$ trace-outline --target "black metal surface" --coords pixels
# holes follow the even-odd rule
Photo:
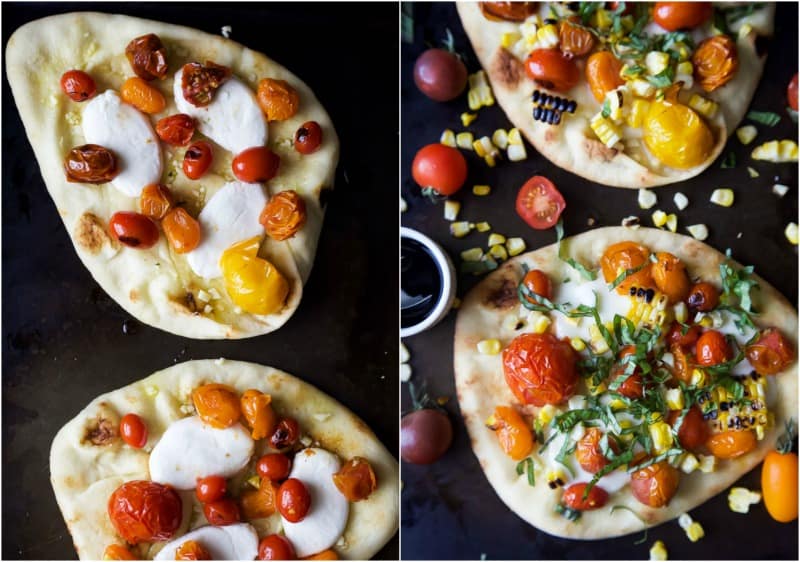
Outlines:
[[[491,559],[648,559],[648,549],[657,538],[665,541],[671,559],[797,559],[798,523],[780,524],[770,519],[761,503],[746,516],[730,512],[724,492],[691,512],[705,528],[706,537],[693,545],[674,521],[652,529],[643,545],[634,544],[642,534],[603,541],[576,541],[554,538],[525,523],[502,503],[488,483],[473,454],[458,409],[453,382],[452,347],[455,312],[451,314],[435,328],[403,341],[410,348],[414,382],[426,381],[431,397],[450,396],[447,407],[456,430],[452,449],[433,466],[417,466],[402,462],[402,551],[404,559],[476,559],[484,554]],[[678,214],[680,232],[686,224],[706,223],[711,233],[707,243],[723,251],[730,246],[736,259],[750,265],[794,303],[797,299],[797,253],[783,235],[784,226],[797,218],[797,166],[749,161],[751,148],[766,140],[797,137],[797,127],[786,114],[785,87],[797,68],[797,3],[778,3],[777,33],[751,109],[776,111],[782,120],[774,129],[758,124],[759,136],[753,144],[744,148],[734,136],[723,153],[736,152],[738,165],[733,169],[720,169],[721,158],[697,178],[675,185],[656,189],[658,208]],[[592,216],[599,226],[618,225],[624,216],[637,215],[648,225],[651,211],[639,210],[636,191],[602,187],[555,167],[527,144],[528,159],[519,163],[501,163],[491,170],[473,154],[468,152],[469,176],[464,189],[454,197],[463,204],[458,220],[487,221],[504,236],[522,236],[531,250],[556,241],[553,231],[532,231],[513,211],[517,190],[527,178],[538,173],[552,179],[566,199],[565,228],[568,235],[588,230],[587,219]],[[409,173],[414,154],[423,145],[437,141],[444,128],[461,131],[460,113],[467,110],[466,95],[444,105],[425,98],[414,85],[412,71],[415,58],[430,44],[440,45],[449,27],[453,34],[456,50],[465,55],[470,73],[480,67],[451,4],[413,4],[415,42],[401,46],[402,147],[401,156],[402,193],[410,208],[402,216],[402,224],[422,231],[438,241],[456,262],[461,250],[486,244],[486,234],[474,233],[460,240],[451,236],[440,205],[432,205],[421,196]],[[476,138],[510,126],[500,107],[482,108],[471,128]],[[712,190],[719,187],[731,187],[737,196],[733,208],[722,208],[708,202]],[[691,206],[678,213],[671,199],[678,190],[688,196]],[[769,192],[776,179],[792,188],[782,200]],[[477,282],[478,278],[459,276],[458,296],[462,296]],[[493,191],[488,197],[476,197],[470,193],[473,184],[490,184]],[[759,468],[741,479],[741,484],[759,490]],[[404,384],[402,407],[405,412],[412,407]],[[750,165],[760,172],[760,178],[750,179],[745,168]]]
[[[3,45],[13,30],[26,21],[57,13],[89,9],[133,15],[219,33],[222,25],[232,26],[232,38],[275,59],[306,81],[331,115],[341,141],[341,157],[312,274],[299,309],[284,327],[270,335],[239,341],[197,341],[174,336],[134,321],[98,287],[78,258],[43,183],[4,76],[3,81],[3,310],[3,559],[75,559],[71,541],[57,507],[49,481],[49,446],[57,430],[98,394],[123,386],[179,361],[223,357],[271,365],[297,375],[338,399],[366,422],[391,451],[397,451],[397,274],[398,252],[396,221],[397,149],[397,5],[151,3],[77,4],[2,4]],[[386,560],[398,558],[397,536],[377,556]],[[368,65],[368,88],[363,76]]]

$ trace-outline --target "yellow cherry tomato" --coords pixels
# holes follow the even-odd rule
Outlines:
[[[709,157],[714,145],[714,138],[709,128],[700,116],[686,105],[665,101],[652,102],[644,123],[644,142],[653,155],[666,165],[674,168],[683,169],[691,168],[701,164]]]
[[[276,312],[284,303],[289,291],[288,282],[272,263],[257,256],[260,243],[260,237],[256,237],[235,244],[224,252],[220,260],[226,290],[234,303],[249,313],[263,315]]]
[[[761,478],[762,492],[765,505],[770,515],[777,521],[785,523],[797,519],[798,515],[798,456],[794,453],[787,453],[783,454],[772,449],[766,456],[763,462]]]

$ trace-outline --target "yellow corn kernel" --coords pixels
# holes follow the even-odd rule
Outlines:
[[[677,216],[671,213],[666,216],[666,225],[669,230],[674,233],[677,231]]]
[[[661,73],[669,66],[670,60],[669,54],[665,52],[655,51],[650,51],[645,57],[645,65],[650,75],[654,76]]]
[[[492,233],[489,237],[488,241],[487,246],[492,246],[500,244],[504,244],[506,242],[506,238],[502,235],[497,233]]]
[[[695,225],[691,225],[686,227],[687,230],[693,238],[701,241],[705,240],[708,236],[709,232],[707,226],[704,224],[697,224]]]
[[[496,166],[496,160],[495,155],[491,154],[487,154],[484,156],[484,160],[487,165],[492,168]]]
[[[641,127],[649,109],[650,103],[646,100],[639,98],[635,98],[632,103],[626,121],[629,126],[636,128]]]
[[[467,150],[473,150],[473,145],[474,137],[471,132],[461,132],[456,135],[456,144],[459,148]]]
[[[791,140],[773,140],[765,143],[755,148],[751,155],[754,160],[763,160],[776,163],[793,162],[798,162],[798,146],[796,142]]]
[[[590,337],[590,344],[592,348],[597,354],[601,354],[609,351],[609,346],[599,329],[596,325],[592,324],[589,329]]]
[[[744,514],[748,513],[751,505],[755,505],[761,501],[762,497],[761,493],[752,491],[746,488],[740,487],[732,487],[728,496],[728,504],[731,511]]]
[[[478,342],[477,347],[478,352],[485,355],[497,355],[501,350],[501,344],[499,340],[495,339],[489,339],[487,340],[482,340]]]
[[[547,49],[554,48],[559,44],[559,35],[557,27],[552,24],[546,24],[537,30],[537,41],[539,48],[543,48]]]
[[[651,216],[653,223],[656,227],[661,227],[665,225],[667,221],[667,215],[664,211],[656,210]]]
[[[475,247],[461,252],[460,256],[463,261],[472,262],[477,262],[481,260],[483,256],[483,251],[480,247]]]
[[[656,92],[655,86],[645,79],[640,78],[636,78],[627,83],[634,94],[640,98],[652,98]],[[646,111],[642,114],[646,116]],[[649,109],[649,102],[648,107]]]
[[[704,473],[709,473],[714,472],[716,468],[717,460],[713,455],[703,455],[698,455],[699,465],[699,470]]]
[[[696,522],[692,522],[686,530],[687,536],[691,542],[696,542],[705,536],[704,534],[704,530],[700,523]]]
[[[668,553],[664,543],[660,540],[656,540],[649,552],[651,561],[664,561],[668,560]]]
[[[509,32],[504,32],[501,38],[501,44],[504,48],[509,49],[518,41],[522,38],[521,33],[514,31]]]
[[[513,162],[518,162],[527,159],[527,153],[524,144],[509,144],[507,148],[507,156],[509,160]]]
[[[534,334],[542,334],[547,331],[551,323],[550,317],[542,313],[538,313],[538,317],[537,315],[530,324]]]
[[[463,112],[460,116],[461,121],[463,126],[467,127],[478,118],[476,113]]]
[[[688,308],[685,302],[679,302],[674,305],[673,310],[674,315],[676,320],[681,323],[686,323],[688,316]]]
[[[449,129],[445,129],[442,133],[440,139],[440,143],[447,146],[452,147],[456,147],[456,140],[455,133]]]
[[[609,402],[609,406],[615,411],[623,410],[627,408],[626,404],[623,400],[619,399],[614,399]]]
[[[487,232],[492,229],[491,228],[490,224],[487,222],[480,222],[476,224],[476,228],[479,232],[484,233],[482,232]]]
[[[542,407],[539,411],[537,415],[537,419],[539,423],[543,426],[547,425],[554,418],[557,413],[557,411],[555,407],[549,404]]]
[[[794,245],[798,245],[798,224],[791,221],[786,227],[784,232],[785,236],[790,243]]]
[[[514,256],[518,255],[525,251],[526,247],[524,240],[521,238],[514,237],[507,240],[506,245],[509,255]]]
[[[693,66],[691,62],[688,61],[684,61],[679,63],[676,67],[676,72],[680,74],[693,75]]]
[[[596,10],[592,16],[591,22],[593,26],[602,29],[606,29],[610,28],[613,22],[609,11],[601,8]]]
[[[491,139],[494,145],[503,150],[507,149],[508,143],[508,133],[503,129],[498,129],[494,131]]]
[[[762,425],[756,425],[755,430],[756,436],[759,441],[764,439],[765,435],[765,427]]]
[[[621,132],[617,126],[610,120],[602,116],[602,113],[598,113],[590,120],[590,126],[597,136],[600,141],[609,148],[613,147],[615,144],[621,140]]]
[[[683,472],[687,474],[691,473],[699,467],[699,462],[696,456],[691,453],[687,453],[681,462],[680,467]]]
[[[470,222],[463,221],[458,222],[453,222],[450,226],[450,231],[451,235],[457,238],[462,238],[471,232],[473,227]]]
[[[570,338],[570,344],[576,352],[580,352],[586,350],[586,344],[582,339],[577,337]]]
[[[690,384],[698,387],[702,387],[706,386],[706,377],[705,372],[699,369],[693,369],[690,380]]]
[[[757,135],[757,128],[752,125],[747,125],[740,127],[736,130],[736,134],[738,138],[743,145],[747,145],[755,139]]]
[[[482,70],[468,76],[469,85],[468,98],[469,108],[474,111],[481,107],[494,105],[495,101],[490,87],[486,78],[486,73]]]
[[[725,207],[731,207],[734,201],[734,193],[731,189],[725,188],[721,188],[719,189],[715,189],[712,193],[710,200],[714,204]]]
[[[517,144],[519,145],[523,144],[523,143],[520,131],[516,128],[513,128],[508,131],[507,140],[508,138],[508,144],[511,145]]]
[[[713,101],[705,98],[697,94],[693,94],[688,102],[688,106],[709,119],[713,119],[719,109],[719,105]]]
[[[508,254],[506,248],[502,245],[498,244],[496,245],[492,245],[489,250],[489,254],[495,259],[500,261],[504,261],[508,258]]]
[[[609,115],[608,118],[616,122],[622,117],[622,110],[624,103],[625,94],[628,90],[626,86],[622,86],[606,93],[604,106],[607,106]]]
[[[665,397],[667,405],[671,410],[683,410],[684,406],[684,398],[683,393],[680,388],[667,389]]]
[[[491,191],[491,187],[488,185],[474,185],[472,189],[473,194],[477,196],[484,196],[489,195]]]
[[[671,447],[673,443],[673,437],[671,428],[665,421],[659,421],[649,426],[650,435],[653,442],[653,447],[656,453],[662,453]]]
[[[461,206],[460,202],[452,200],[447,200],[444,204],[444,218],[449,221],[455,221],[460,211]]]

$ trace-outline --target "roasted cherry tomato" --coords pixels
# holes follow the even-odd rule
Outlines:
[[[693,356],[683,347],[676,345],[671,345],[670,350],[673,356],[673,367],[672,371],[674,376],[678,379],[686,383],[690,383],[692,376],[692,370],[694,362]],[[695,350],[696,340],[695,343],[689,347],[691,350]]]
[[[124,483],[113,492],[108,503],[108,513],[111,521],[117,531],[127,542],[135,545],[141,542],[169,541],[180,526],[183,513],[181,498],[175,490],[169,486],[150,481],[138,480]]]
[[[552,297],[552,284],[548,275],[542,271],[537,269],[534,269],[527,272],[523,279],[523,284],[529,291],[546,299],[550,300]]]
[[[587,54],[591,51],[595,44],[595,38],[593,34],[583,27],[569,20],[562,20],[559,25],[559,48],[565,55],[579,57]]]
[[[794,361],[794,351],[790,342],[775,328],[768,328],[763,331],[755,342],[746,347],[745,352],[748,360],[759,375],[775,375],[786,369]]]
[[[202,503],[209,503],[224,498],[227,488],[226,478],[219,476],[213,475],[202,478],[198,478],[195,493],[198,500]]]
[[[495,432],[501,449],[514,460],[521,460],[529,455],[533,449],[534,439],[530,427],[516,410],[507,406],[497,406],[493,414],[486,422],[487,427]]]
[[[151,219],[144,215],[133,212],[122,211],[114,213],[109,222],[109,228],[112,236],[121,243],[132,248],[145,249],[152,247],[158,241],[159,235],[157,226]]]
[[[338,472],[333,475],[333,481],[338,490],[343,494],[348,501],[355,502],[367,499],[375,490],[377,486],[377,480],[373,468],[365,458],[356,456],[349,460],[342,466]]]
[[[616,392],[626,397],[633,399],[639,399],[643,397],[644,391],[644,384],[641,371],[637,365],[632,374],[626,376],[625,373],[628,368],[628,363],[622,361],[626,357],[636,355],[636,349],[634,345],[629,345],[624,347],[620,350],[618,358],[620,362],[615,364],[612,368],[611,375],[611,381],[612,385],[616,379],[626,377],[622,383],[616,388]],[[613,387],[609,386],[609,391]]]
[[[480,2],[479,5],[484,17],[493,21],[503,21],[522,22],[532,15],[538,13],[538,2],[497,1],[499,2]]]
[[[166,60],[166,51],[159,37],[154,34],[149,34],[132,39],[129,43],[126,48],[125,52],[133,70],[139,77],[146,80],[161,79],[165,78],[168,68]]]
[[[690,326],[684,331],[684,327],[677,322],[673,322],[671,325],[666,337],[666,340],[669,347],[676,346],[686,349],[694,349],[701,332],[700,326],[695,324]]]
[[[795,520],[798,516],[798,455],[790,452],[784,453],[772,450],[766,456],[763,462],[761,476],[762,492],[766,509],[774,520],[785,523]]]
[[[108,182],[115,178],[119,173],[117,158],[111,150],[96,144],[87,144],[73,148],[66,157],[64,165],[67,181],[94,184],[100,184]]]
[[[251,429],[251,437],[256,441],[264,438],[271,434],[277,423],[277,417],[271,405],[271,396],[254,389],[248,389],[242,395],[240,402],[242,414]]]
[[[758,443],[755,433],[751,430],[730,430],[712,435],[706,442],[706,446],[715,457],[722,459],[731,459],[739,457],[755,449]]]
[[[242,513],[245,520],[250,520],[268,517],[277,512],[277,503],[279,484],[268,479],[262,479],[258,490],[246,490],[240,495],[239,500]]]
[[[207,520],[211,525],[218,526],[224,526],[240,522],[240,514],[238,506],[234,500],[230,498],[224,498],[203,504],[203,511]]]
[[[322,127],[315,121],[307,121],[301,125],[296,132],[294,139],[294,147],[297,152],[306,155],[315,152],[320,146],[322,142]]]
[[[665,101],[652,101],[645,117],[643,129],[645,144],[655,157],[668,166],[678,169],[688,169],[699,165],[706,161],[714,146],[714,136],[705,121],[692,109],[680,103]]]
[[[603,102],[607,92],[611,91],[624,84],[624,80],[620,76],[620,72],[622,68],[622,63],[609,51],[598,51],[590,56],[587,60],[585,68],[585,76],[590,89],[593,95],[598,102]]]
[[[227,428],[238,422],[241,415],[240,402],[235,389],[227,385],[216,383],[208,383],[195,388],[192,392],[193,403],[201,420],[215,428]]]
[[[224,252],[220,260],[220,264],[225,284],[226,291],[236,305],[253,314],[264,315],[276,312],[283,306],[289,293],[289,285],[286,279],[271,262],[258,256],[261,237],[255,237],[235,244]]]
[[[175,560],[193,561],[202,560],[212,560],[211,554],[199,542],[192,540],[188,540],[178,547],[175,552]]]
[[[644,246],[628,241],[613,244],[607,247],[601,258],[600,263],[604,279],[608,283],[612,283],[623,273],[630,270],[639,270],[630,274],[615,288],[618,294],[630,294],[631,289],[646,289],[653,288],[655,284],[652,277],[652,269],[650,261],[650,250]]]
[[[339,560],[339,557],[335,550],[328,549],[315,554],[304,557],[303,560]]]
[[[787,98],[789,106],[795,111],[798,111],[798,75],[799,74],[795,73],[788,85],[787,90]]]
[[[232,161],[232,170],[234,174],[239,180],[249,183],[261,183],[266,182],[273,178],[277,174],[280,163],[280,157],[268,148],[261,146],[249,148],[238,154]]]
[[[739,64],[738,53],[736,43],[727,35],[722,34],[704,39],[698,46],[691,57],[694,71],[694,76],[698,84],[707,92],[713,91],[729,82],[736,74]]]
[[[583,469],[593,474],[598,472],[610,462],[605,456],[602,451],[601,444],[604,434],[601,430],[595,427],[591,427],[586,429],[585,433],[577,443],[575,453],[575,458]],[[613,439],[609,438],[608,441],[611,451],[618,452],[618,447]]]
[[[653,21],[667,31],[675,31],[683,29],[691,29],[699,26],[709,19],[712,13],[712,6],[710,2],[656,2],[653,12]]]
[[[696,346],[695,356],[698,365],[708,367],[718,365],[731,359],[731,350],[727,340],[724,335],[717,331],[713,330],[708,330],[699,336]]]
[[[630,483],[632,492],[635,498],[644,505],[656,508],[667,505],[677,490],[680,477],[679,471],[666,461],[660,461],[632,473]]]
[[[207,60],[205,65],[195,62],[185,64],[182,69],[181,86],[184,99],[196,107],[204,107],[210,104],[219,88],[232,77],[231,68],[216,64]]]
[[[162,227],[167,238],[175,252],[179,254],[189,253],[199,245],[201,238],[201,228],[199,222],[195,219],[182,207],[175,207],[166,214],[162,221]]]
[[[412,175],[416,183],[423,188],[430,188],[445,196],[451,195],[460,190],[467,178],[467,162],[459,150],[439,143],[434,143],[421,148],[416,154],[412,164]]]
[[[538,230],[546,229],[555,225],[566,206],[566,202],[561,194],[550,180],[542,176],[532,176],[521,188],[517,195],[515,207],[517,214],[531,227]]]
[[[311,497],[305,485],[299,480],[295,478],[289,478],[282,483],[278,492],[278,510],[283,517],[294,524],[303,520],[309,511],[311,504]]]
[[[212,162],[213,156],[213,150],[211,144],[206,141],[197,141],[190,145],[185,153],[182,167],[185,175],[190,179],[195,180],[203,176],[209,168]]]
[[[134,554],[124,546],[118,544],[111,544],[104,549],[103,560],[137,560],[140,558]]]
[[[668,297],[671,304],[684,301],[688,295],[692,285],[683,263],[679,258],[668,252],[657,252],[656,257],[657,261],[652,265],[651,270],[652,277],[658,289]]]
[[[293,546],[287,538],[281,535],[273,534],[265,537],[259,542],[258,551],[258,560],[292,560],[296,559],[296,554]]]
[[[137,448],[141,448],[145,446],[148,436],[148,432],[147,427],[141,417],[133,413],[128,413],[121,418],[120,425],[120,435],[125,442],[132,447]]]
[[[687,299],[687,303],[690,309],[695,311],[706,312],[713,310],[719,304],[719,290],[711,284],[706,282],[699,282],[692,286]]]
[[[446,49],[432,48],[422,53],[415,62],[413,74],[415,84],[422,93],[431,99],[441,102],[453,100],[461,94],[466,87],[468,75],[466,67],[460,57]]]
[[[588,484],[586,483],[578,483],[571,485],[564,490],[562,497],[562,504],[571,509],[581,511],[585,511],[598,509],[604,506],[608,500],[609,496],[607,492],[597,485],[593,486],[590,490],[586,498],[583,497]]]
[[[96,93],[96,84],[90,75],[85,72],[78,70],[69,70],[63,74],[60,80],[60,85],[63,92],[74,101],[79,102],[85,101],[93,97]]]
[[[264,227],[266,232],[272,239],[281,241],[293,237],[304,225],[307,218],[306,206],[302,197],[295,190],[284,190],[271,197],[260,214],[259,221]]]
[[[281,481],[286,479],[290,473],[291,465],[291,461],[288,456],[280,453],[271,453],[263,456],[259,459],[256,465],[256,470],[260,477],[275,481]]]
[[[260,80],[257,90],[257,99],[260,106],[268,121],[280,121],[289,119],[296,114],[299,104],[299,96],[294,88],[287,82],[283,80],[277,80],[269,78]]]
[[[567,92],[580,82],[580,72],[574,60],[566,56],[558,49],[545,49],[539,48],[533,50],[528,56],[525,62],[525,69],[527,76],[541,87],[559,92]]]
[[[140,207],[143,214],[153,220],[156,221],[163,219],[171,208],[173,204],[173,198],[171,192],[165,185],[159,184],[148,184],[142,191],[140,198]]]
[[[682,448],[689,450],[693,450],[704,445],[709,437],[709,428],[707,422],[703,419],[703,415],[700,409],[694,404],[688,411],[684,417],[678,431],[678,440]],[[671,411],[667,418],[667,422],[673,427],[682,413],[679,411]]]
[[[131,77],[124,82],[120,90],[120,96],[123,101],[132,105],[141,111],[148,114],[154,114],[162,112],[166,106],[166,99],[160,91],[139,77]]]
[[[543,406],[547,404],[557,405],[566,401],[574,394],[579,378],[577,367],[577,356],[570,344],[558,339],[550,333],[538,334],[527,333],[516,337],[503,352],[503,369],[506,382],[516,397],[525,404],[531,404],[535,406]]]
[[[401,457],[403,461],[415,464],[431,464],[440,458],[448,449],[452,442],[453,434],[452,425],[446,413],[440,410],[428,409],[419,409],[405,415],[401,418]]]
[[[291,447],[299,440],[300,434],[299,424],[294,418],[282,418],[270,437],[270,442],[273,448],[278,449],[285,449]]]
[[[195,121],[191,116],[184,114],[176,114],[160,119],[156,125],[156,133],[162,141],[168,144],[176,146],[186,146],[190,143],[195,131],[196,126]]]

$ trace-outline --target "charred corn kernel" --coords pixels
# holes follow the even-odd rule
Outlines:
[[[558,487],[562,486],[567,482],[568,478],[563,470],[558,468],[547,470],[546,477],[547,481],[550,488],[554,489]]]
[[[684,398],[683,393],[680,388],[674,388],[666,390],[665,399],[668,407],[672,410],[682,410],[684,407]]]
[[[732,487],[728,496],[728,504],[731,511],[744,514],[748,513],[751,505],[758,504],[761,500],[762,496],[761,493],[752,491],[746,488],[740,487]]]
[[[507,149],[508,143],[508,133],[503,129],[498,129],[494,131],[491,139],[494,145],[503,150]]]
[[[526,248],[525,241],[521,238],[509,238],[506,243],[506,247],[510,256],[515,256],[521,254]]]
[[[489,237],[487,245],[492,246],[500,244],[504,244],[506,242],[506,238],[502,235],[497,233],[492,233]]]
[[[474,185],[472,189],[473,194],[477,196],[484,196],[489,195],[491,191],[491,187],[488,185]]]
[[[754,160],[763,160],[776,163],[794,162],[798,162],[798,146],[796,142],[791,140],[773,140],[765,143],[755,148],[751,155]]]
[[[688,206],[689,202],[688,198],[681,192],[678,192],[674,195],[673,200],[678,210],[684,210]]]
[[[607,342],[600,331],[598,327],[593,323],[589,328],[590,340],[590,344],[595,353],[600,354],[604,353],[610,350]]]
[[[550,423],[557,413],[557,410],[554,406],[547,404],[540,409],[537,415],[537,420],[540,425],[544,426]]]
[[[480,261],[483,256],[483,251],[480,247],[475,247],[464,251],[463,250],[460,254],[462,261],[475,262]]]
[[[403,363],[407,363],[410,359],[410,354],[408,349],[401,341],[400,346],[400,362]]]
[[[791,221],[786,227],[784,232],[785,236],[790,243],[794,245],[798,245],[798,224]]]
[[[463,127],[467,127],[478,118],[476,113],[463,112],[460,117]]]
[[[733,190],[726,188],[722,188],[713,190],[710,200],[711,202],[720,206],[727,207],[731,207],[734,201],[734,194]]]
[[[574,350],[580,352],[586,350],[586,344],[582,339],[577,337],[570,338],[570,344]]]
[[[610,148],[612,147],[621,140],[621,132],[617,126],[611,121],[602,116],[602,113],[598,113],[590,120],[590,126],[601,142],[605,145]]]
[[[508,131],[507,137],[509,145],[519,144],[519,145],[523,144],[522,137],[520,132],[517,128],[513,128]]]
[[[691,453],[687,453],[682,460],[680,464],[680,468],[684,473],[689,474],[694,471],[699,467],[699,462],[696,456]]]
[[[480,222],[476,224],[476,229],[480,232],[486,232],[492,229],[488,222]]]
[[[247,484],[257,489],[260,488],[261,480],[261,479],[258,475],[254,475],[247,479]]]
[[[664,71],[669,65],[670,61],[670,57],[668,53],[657,51],[650,51],[645,57],[645,66],[650,75],[654,76]]]
[[[671,213],[667,215],[666,220],[666,225],[669,230],[674,233],[677,231],[677,216]]]
[[[450,231],[451,235],[457,238],[462,238],[471,232],[472,228],[471,223],[463,221],[458,222],[453,222],[450,226]]]
[[[449,221],[455,221],[459,213],[461,206],[460,202],[452,200],[446,200],[444,204],[444,218]]]
[[[708,236],[708,230],[705,224],[697,224],[693,225],[687,226],[687,230],[691,236],[700,241],[705,240]]]
[[[442,133],[440,139],[440,143],[447,146],[452,147],[456,147],[456,140],[455,133],[449,129],[445,129]]]
[[[651,216],[653,223],[656,227],[660,227],[665,225],[667,221],[667,215],[664,211],[656,210]]]
[[[697,369],[693,369],[690,380],[690,384],[698,387],[702,387],[706,386],[706,376],[703,370]]]
[[[688,103],[689,107],[693,109],[708,119],[712,119],[716,114],[718,112],[719,106],[716,102],[703,97],[698,94],[693,94]]]
[[[456,144],[459,148],[467,150],[473,150],[474,137],[471,132],[461,132],[456,135]]]
[[[504,48],[509,49],[518,41],[522,38],[521,32],[512,31],[503,33],[501,39],[501,44]]]
[[[652,98],[656,92],[655,86],[645,79],[637,78],[628,82],[631,91],[637,96],[641,98]],[[644,111],[642,115],[646,115],[646,111]],[[648,104],[649,109],[649,102],[644,102]]]
[[[649,111],[650,103],[644,99],[636,98],[632,101],[626,120],[627,124],[632,127],[637,128],[642,126],[645,117]]]
[[[748,166],[747,169],[748,173],[751,178],[756,178],[760,176],[759,172],[753,168]]]
[[[660,540],[656,540],[653,544],[649,552],[651,562],[652,561],[664,561],[668,560],[668,553],[664,543]]]
[[[556,47],[559,42],[559,37],[558,28],[552,24],[546,24],[537,30],[537,43],[539,48],[551,49]]]
[[[538,334],[542,334],[546,332],[549,327],[551,323],[549,316],[539,313],[532,322],[529,322],[529,324],[532,329],[533,333]]]
[[[681,301],[681,302],[675,304],[673,308],[673,312],[675,317],[675,320],[681,323],[685,323],[688,318],[688,308],[685,302]]]
[[[478,342],[477,347],[478,352],[485,355],[497,355],[501,350],[501,344],[499,340],[495,339],[489,339],[487,340],[482,340]]]
[[[698,455],[699,466],[699,470],[704,473],[710,473],[715,471],[716,467],[717,459],[712,455],[703,455]]]
[[[673,437],[671,428],[665,421],[657,421],[649,426],[649,430],[653,445],[653,448],[656,453],[662,453],[671,447],[673,443]]]
[[[740,127],[736,130],[736,134],[740,142],[744,145],[746,145],[753,141],[757,135],[757,130],[755,126],[751,125],[747,125]]]
[[[507,148],[507,156],[509,161],[516,162],[524,160],[527,158],[527,153],[524,144],[509,144]]]
[[[504,261],[508,258],[508,254],[506,248],[500,244],[492,245],[489,250],[489,254],[497,260]]]

